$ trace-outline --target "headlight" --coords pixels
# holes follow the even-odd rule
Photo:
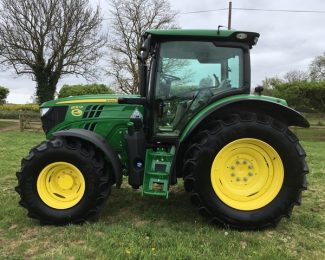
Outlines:
[[[236,36],[238,39],[243,40],[247,38],[247,34],[245,33],[238,33]]]
[[[45,115],[49,110],[51,108],[41,108],[40,111],[41,117]]]

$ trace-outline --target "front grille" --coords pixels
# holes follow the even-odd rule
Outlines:
[[[54,106],[56,107],[51,107],[47,113],[42,117],[41,117],[43,129],[45,133],[47,133],[55,126],[60,123],[64,121],[68,107],[69,106]]]

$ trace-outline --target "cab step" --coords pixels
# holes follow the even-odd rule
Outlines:
[[[143,182],[142,191],[142,195],[160,196],[168,198],[169,190],[169,186],[170,174],[172,163],[175,153],[175,148],[173,145],[168,151],[164,148],[157,148],[156,150],[152,149],[147,149],[146,152],[145,166]]]

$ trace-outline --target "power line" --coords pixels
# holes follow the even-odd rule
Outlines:
[[[273,12],[279,12],[296,13],[325,13],[325,10],[300,10],[282,9],[271,9],[253,8],[233,8],[235,7],[231,8],[234,10],[247,11],[254,11]],[[222,8],[218,9],[204,10],[196,11],[184,12],[180,13],[181,15],[186,14],[205,13],[209,12],[224,11],[229,9],[227,8]]]
[[[237,10],[258,11],[275,12],[283,12],[300,13],[325,13],[325,10],[300,10],[282,9],[268,9],[250,8],[234,8],[232,9]]]
[[[250,11],[273,12],[277,12],[296,13],[325,13],[325,10],[300,10],[282,9],[271,9],[253,8],[238,8],[232,7],[232,10],[246,11]],[[228,8],[220,8],[218,9],[202,10],[196,11],[182,12],[178,14],[183,15],[190,14],[203,13],[214,12],[223,11],[227,11],[230,9]],[[114,20],[114,18],[104,18],[101,20]]]

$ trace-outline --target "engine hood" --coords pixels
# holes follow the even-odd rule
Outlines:
[[[98,94],[94,95],[90,95],[74,96],[63,98],[61,98],[45,102],[39,107],[42,108],[46,108],[55,106],[70,105],[74,104],[79,105],[77,104],[94,103],[116,103],[118,102],[118,98],[136,98],[140,97],[139,95],[113,94]]]

